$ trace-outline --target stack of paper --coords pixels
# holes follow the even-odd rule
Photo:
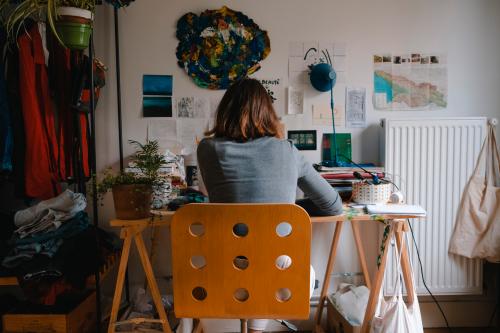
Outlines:
[[[426,211],[421,206],[417,205],[395,204],[378,204],[376,205],[366,205],[368,213],[373,214],[379,214],[377,215],[385,214],[405,215],[426,216]]]

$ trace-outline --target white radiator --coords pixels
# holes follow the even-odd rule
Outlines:
[[[411,221],[420,252],[426,284],[433,294],[441,295],[452,294],[480,294],[482,290],[482,265],[480,260],[472,260],[448,254],[448,245],[454,226],[457,209],[459,205],[462,192],[472,172],[486,133],[487,118],[468,118],[388,119],[383,121],[382,154],[386,171],[400,188],[408,204],[418,204],[424,207],[428,214],[426,219]],[[410,251],[416,280],[417,294],[427,294],[421,278],[416,252],[410,236]],[[385,293],[390,294],[395,283],[394,266],[393,259],[389,257],[385,288]]]

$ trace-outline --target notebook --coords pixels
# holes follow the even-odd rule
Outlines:
[[[373,214],[391,214],[408,215],[412,215],[425,216],[426,212],[421,206],[417,205],[395,204],[378,204],[376,205],[368,205],[366,206],[368,213]]]

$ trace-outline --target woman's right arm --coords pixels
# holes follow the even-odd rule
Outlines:
[[[296,158],[298,169],[298,187],[304,192],[305,196],[311,200],[314,206],[307,202],[307,200],[302,202],[310,214],[327,216],[330,215],[337,215],[342,214],[342,201],[337,191],[331,187],[325,179],[321,177],[317,171],[304,158],[294,146],[293,148]]]

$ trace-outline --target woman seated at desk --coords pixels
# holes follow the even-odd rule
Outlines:
[[[198,162],[202,178],[208,193],[209,201],[213,203],[295,203],[297,185],[309,199],[296,202],[302,206],[312,215],[337,215],[342,213],[342,203],[339,195],[313,168],[299,152],[290,141],[282,139],[282,129],[272,104],[272,100],[265,89],[257,80],[246,78],[236,82],[227,90],[218,107],[214,127],[205,134],[209,137],[202,140],[199,144],[197,152]],[[263,331],[268,320],[249,320],[248,325],[250,331]],[[314,287],[313,277],[311,292]]]

